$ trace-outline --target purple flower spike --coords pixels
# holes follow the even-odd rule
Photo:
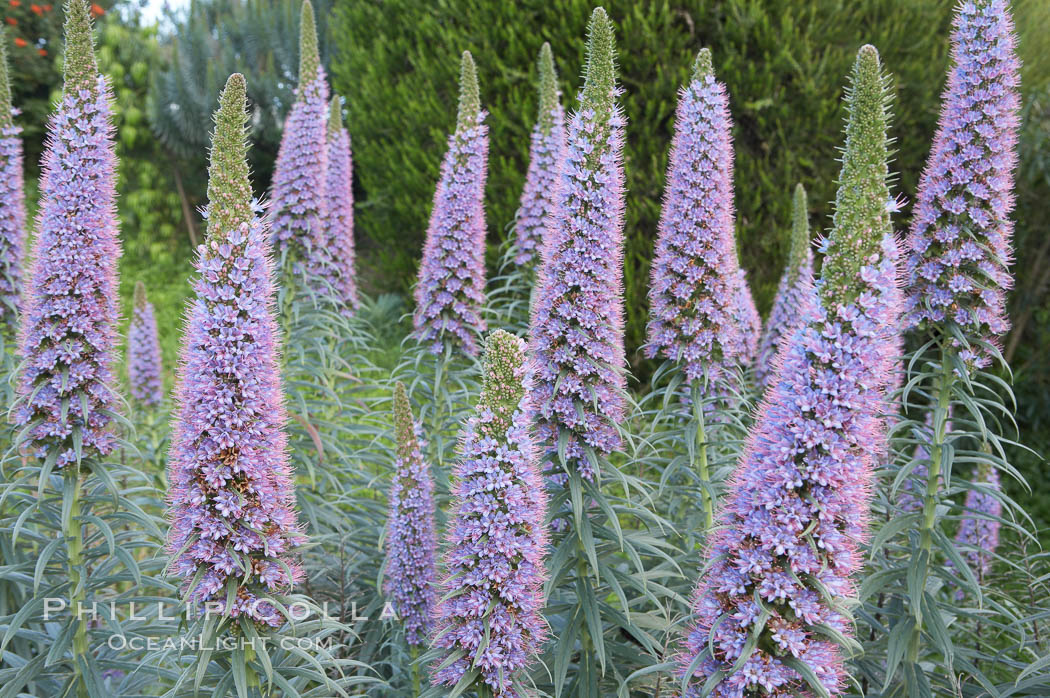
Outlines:
[[[1009,217],[1014,205],[1014,172],[1017,161],[1016,147],[1019,119],[1018,62],[1015,56],[1013,25],[1006,0],[968,0],[959,5],[953,32],[953,68],[950,73],[935,141],[920,183],[908,244],[906,324],[951,335],[946,325],[955,324],[968,340],[996,344],[1009,327],[1004,296],[1013,283],[1008,267],[1012,258],[1011,239],[1014,226]],[[962,350],[962,358],[980,368],[991,360],[990,351],[975,344]]]
[[[733,231],[732,146],[726,87],[714,78],[710,49],[702,49],[697,57],[691,82],[680,93],[664,202],[653,264],[649,296],[651,305],[646,352],[650,358],[658,356],[680,363],[689,382],[706,374],[710,381],[725,380],[736,365],[740,328],[734,320],[735,297],[735,244]]]
[[[735,273],[735,291],[733,313],[733,317],[740,330],[739,336],[740,342],[737,349],[737,362],[744,367],[753,365],[757,357],[762,330],[762,323],[748,283],[746,271],[738,266]]]
[[[485,269],[484,265],[485,237],[484,191],[487,171],[488,128],[483,122],[485,114],[481,109],[475,64],[469,51],[462,55],[458,117],[456,131],[449,137],[447,153],[443,162],[427,232],[415,295],[414,328],[419,341],[428,345],[433,353],[440,354],[448,343],[472,357],[478,353],[477,335],[486,329],[480,311],[484,303]]]
[[[816,696],[808,681],[817,680],[828,694],[838,697],[845,689],[845,669],[839,647],[822,631],[825,626],[848,636],[852,623],[828,597],[855,597],[853,577],[864,559],[858,545],[865,539],[873,457],[883,439],[884,396],[891,372],[901,300],[897,276],[897,249],[884,203],[888,197],[887,94],[876,49],[866,45],[858,54],[848,95],[849,120],[833,230],[826,243],[827,253],[819,285],[804,295],[800,322],[782,346],[771,382],[730,485],[725,504],[705,557],[711,565],[698,583],[694,600],[695,622],[686,636],[681,671],[691,668],[684,696],[694,698],[708,694],[717,698]]]
[[[22,146],[20,136],[22,129],[14,124],[13,117],[17,112],[12,106],[8,75],[5,32],[0,31],[0,331],[6,335],[14,330],[22,284],[22,271],[24,242],[26,231],[26,216],[24,203],[23,162]]]
[[[547,547],[545,490],[529,428],[529,394],[524,341],[499,329],[489,336],[483,361],[483,387],[476,411],[464,430],[453,492],[456,498],[448,534],[448,549],[444,558],[448,574],[442,585],[443,598],[434,611],[438,626],[432,645],[443,650],[442,661],[461,651],[466,654],[433,674],[433,684],[455,686],[469,670],[479,671],[475,686],[486,685],[490,695],[502,698],[522,698],[530,694],[523,688],[521,675],[537,655],[548,632],[542,613],[544,606],[543,584],[546,580],[544,557]]]
[[[530,352],[537,362],[532,403],[536,411],[537,437],[554,465],[545,464],[545,470],[577,470],[585,479],[597,478],[591,455],[603,456],[619,449],[622,443],[617,426],[624,416],[623,273],[623,169],[624,119],[616,102],[615,52],[612,23],[601,8],[597,8],[591,18],[585,84],[580,96],[580,109],[572,118],[568,129],[566,158],[561,171],[557,204],[548,219],[547,236],[530,330]],[[564,461],[557,454],[563,447]]]
[[[170,573],[185,580],[188,601],[214,604],[226,616],[248,618],[260,625],[278,627],[284,620],[270,599],[289,590],[303,575],[293,550],[307,540],[299,527],[283,429],[286,418],[280,381],[278,332],[273,313],[274,294],[269,232],[253,210],[247,162],[245,94],[245,79],[237,73],[231,75],[221,96],[211,151],[207,240],[199,249],[196,297],[189,306],[176,392],[177,405],[169,463]],[[227,607],[227,594],[234,593],[232,606]]]
[[[539,88],[540,102],[538,118],[531,135],[530,159],[515,226],[516,234],[516,252],[515,263],[519,265],[529,265],[534,263],[542,250],[546,231],[547,218],[555,204],[560,163],[564,157],[565,141],[564,111],[560,103],[556,72],[549,43],[544,43],[541,49],[539,63]]]
[[[304,0],[301,8],[299,84],[296,91],[297,99],[286,119],[273,177],[273,187],[269,209],[272,231],[279,253],[289,259],[296,274],[306,274],[321,293],[336,287],[336,266],[324,222],[326,166],[326,140],[329,90],[319,56],[314,14],[310,0]]]
[[[398,382],[394,394],[394,418],[397,454],[394,476],[389,495],[389,512],[387,526],[383,592],[393,600],[394,608],[404,627],[407,642],[414,646],[423,644],[428,634],[431,611],[435,601],[436,563],[435,507],[433,494],[434,486],[429,469],[422,457],[418,425],[414,420],[405,386]]]
[[[356,281],[355,258],[351,144],[349,133],[343,125],[339,100],[336,96],[331,103],[327,134],[327,163],[324,218],[327,239],[334,253],[333,258],[336,274],[336,290],[341,301],[350,309],[357,309],[359,305]]]
[[[136,282],[134,294],[134,305],[127,340],[127,367],[131,394],[134,399],[143,405],[152,406],[160,404],[162,398],[161,359],[157,323],[155,318],[153,305],[147,300],[145,288],[142,282]]]
[[[21,314],[20,353],[24,360],[15,415],[17,425],[30,425],[21,444],[29,454],[52,460],[57,468],[111,452],[115,445],[110,413],[115,407],[113,358],[117,341],[117,264],[120,253],[116,207],[116,165],[111,114],[111,91],[106,79],[99,74],[94,56],[90,20],[83,0],[67,3],[64,94],[49,122],[41,185],[41,204]]]
[[[1001,490],[999,474],[996,468],[985,465],[979,468],[976,484],[985,489],[970,489],[967,494],[965,505],[966,512],[956,536],[956,541],[966,548],[965,556],[980,581],[985,579],[990,571],[995,552],[999,543],[1000,522],[998,520],[1002,515],[1002,502],[996,495]]]
[[[806,193],[801,183],[795,189],[793,204],[792,233],[789,259],[779,283],[777,294],[759,345],[759,351],[755,366],[756,380],[760,390],[764,390],[772,372],[776,355],[784,338],[791,335],[799,320],[798,308],[802,307],[805,296],[813,286],[814,281],[812,248],[810,238]]]

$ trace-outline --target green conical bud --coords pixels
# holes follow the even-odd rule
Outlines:
[[[97,85],[98,70],[94,50],[91,21],[86,0],[68,0],[65,9],[64,89],[67,94],[73,94],[82,89],[93,91]]]
[[[824,307],[829,308],[852,301],[855,296],[860,269],[870,263],[870,257],[879,252],[884,235],[892,231],[887,202],[890,198],[888,182],[889,141],[887,131],[890,118],[888,79],[883,73],[878,52],[872,45],[866,45],[859,50],[851,75],[846,97],[848,119],[832,229],[828,236],[825,259],[822,268],[821,294]]]
[[[714,73],[712,56],[710,48],[703,48],[698,53],[694,63],[693,72],[691,81],[701,80]]]
[[[496,330],[488,335],[482,361],[483,385],[477,406],[479,413],[487,410],[491,412],[493,419],[478,425],[478,432],[483,435],[502,440],[511,425],[511,419],[525,393],[521,370],[525,360],[523,340],[504,330]]]
[[[336,138],[343,128],[342,109],[339,97],[336,95],[331,98],[329,116],[327,124],[327,136],[329,140]]]
[[[605,123],[611,116],[615,107],[616,78],[614,29],[611,21],[603,8],[599,7],[594,9],[588,27],[587,59],[585,70],[585,80],[581,100],[581,110],[591,109],[596,113],[596,122]]]
[[[6,29],[0,28],[0,129],[7,128],[13,126],[12,100],[8,72],[7,43],[8,38]]]
[[[797,274],[797,272],[806,261],[810,246],[810,231],[808,215],[808,206],[806,192],[802,184],[797,183],[793,198],[791,244],[789,258],[789,268],[792,274]],[[794,283],[796,279],[792,278],[790,283]]]
[[[395,384],[394,397],[394,420],[397,454],[401,459],[409,459],[418,448],[414,419],[408,394],[405,385],[400,381]]]
[[[253,220],[251,204],[252,196],[247,159],[246,125],[248,116],[246,110],[246,84],[244,76],[239,73],[232,73],[219,99],[220,105],[214,117],[215,127],[211,144],[208,189],[208,207],[207,236],[209,240],[218,240],[227,232]]]
[[[300,53],[299,86],[301,87],[308,84],[319,77],[320,65],[319,46],[314,11],[310,0],[304,0],[301,9],[300,34]],[[305,99],[305,91],[300,89],[299,100]]]
[[[553,113],[559,106],[559,93],[557,81],[557,74],[549,42],[545,42],[541,48],[538,65],[539,79],[539,126],[542,133],[548,135],[554,123]]]
[[[464,51],[461,58],[460,88],[457,123],[457,131],[465,128],[469,128],[476,124],[481,110],[479,88],[475,63],[469,51]]]
[[[135,282],[133,299],[134,307],[139,308],[144,308],[147,302],[146,290],[143,282],[139,280]]]

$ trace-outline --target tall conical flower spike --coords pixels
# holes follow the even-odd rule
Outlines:
[[[0,331],[7,340],[13,335],[22,285],[22,270],[26,229],[26,216],[24,202],[23,157],[22,145],[20,136],[22,129],[14,124],[15,110],[12,105],[7,62],[7,31],[0,28]]]
[[[511,698],[527,695],[520,675],[534,660],[546,635],[543,587],[546,575],[543,559],[548,545],[545,527],[546,496],[529,429],[528,386],[524,341],[499,329],[488,337],[483,362],[483,386],[475,414],[464,429],[453,491],[456,499],[449,531],[445,563],[448,574],[441,587],[442,599],[434,610],[438,625],[433,642],[444,660],[463,655],[434,673],[433,683],[454,686],[471,670],[479,671],[475,686],[488,686],[488,695]]]
[[[389,510],[385,543],[384,592],[393,602],[394,608],[404,627],[407,642],[411,645],[422,645],[427,637],[431,613],[435,600],[436,565],[435,558],[436,549],[434,487],[429,468],[422,456],[418,424],[414,419],[405,386],[398,381],[394,395],[394,423],[396,435],[396,458],[389,498]]]
[[[549,459],[562,451],[564,462],[554,461],[556,469],[578,470],[585,479],[597,477],[587,451],[603,456],[621,448],[621,438],[617,426],[624,414],[623,275],[623,219],[624,203],[622,153],[624,142],[624,120],[616,101],[617,94],[613,25],[602,8],[595,8],[589,24],[588,56],[579,110],[569,122],[565,163],[561,170],[556,204],[548,219],[548,230],[530,331],[531,353],[537,363],[532,406],[536,409],[537,437]]]
[[[690,383],[706,374],[710,381],[725,380],[737,363],[736,348],[742,340],[732,312],[736,306],[735,252],[732,185],[733,154],[727,96],[724,85],[715,79],[709,48],[699,51],[690,83],[680,91],[674,138],[669,159],[667,183],[651,275],[647,354],[650,358],[658,356],[679,363]]]
[[[352,164],[350,136],[342,121],[341,106],[338,97],[333,97],[328,118],[327,141],[327,170],[326,174],[324,222],[328,241],[334,251],[333,260],[336,273],[336,287],[339,297],[348,309],[356,309],[359,305],[356,280],[355,259],[353,197],[352,188]]]
[[[426,237],[415,295],[416,304],[414,323],[416,337],[434,353],[441,353],[448,344],[471,356],[478,354],[477,335],[486,328],[480,312],[484,302],[485,273],[484,262],[486,228],[484,208],[484,192],[487,172],[488,128],[483,122],[486,115],[481,109],[475,64],[470,52],[464,51],[461,63],[459,107],[456,130],[448,139],[448,150],[442,165]]]
[[[793,200],[791,243],[788,261],[783,272],[769,317],[760,341],[758,357],[755,366],[756,379],[760,390],[764,389],[773,370],[773,362],[784,338],[792,333],[799,319],[798,309],[803,306],[805,297],[811,290],[814,280],[812,245],[810,239],[807,198],[804,186],[800,182],[795,189]]]
[[[169,463],[171,527],[168,542],[171,573],[186,580],[186,598],[193,603],[213,602],[224,616],[248,618],[259,624],[278,627],[284,620],[270,599],[285,592],[302,577],[293,551],[306,540],[299,527],[283,429],[286,418],[280,382],[278,332],[273,313],[274,294],[269,236],[263,220],[254,214],[247,162],[245,79],[235,72],[227,81],[215,119],[209,174],[207,239],[199,249],[196,279],[183,342],[176,393],[177,405]]]
[[[1019,81],[1013,25],[1006,0],[973,0],[959,4],[953,31],[953,61],[936,136],[919,188],[907,248],[907,323],[951,338],[954,325],[968,341],[995,344],[1010,326],[1005,309],[1005,294],[1014,283],[1008,267],[1012,259],[1013,222],[1009,219],[1014,205],[1014,176],[1020,99],[1018,91]],[[980,367],[989,364],[991,351],[974,344],[962,349],[962,358]]]
[[[161,356],[158,335],[158,330],[153,305],[147,300],[145,286],[139,281],[135,284],[133,310],[127,338],[127,367],[131,396],[142,405],[153,406],[159,404],[162,398]]]
[[[116,160],[114,150],[110,87],[95,67],[90,20],[84,0],[71,0],[66,7],[65,90],[49,123],[41,183],[41,203],[21,319],[20,352],[24,360],[16,416],[17,424],[29,426],[22,443],[29,453],[53,460],[57,467],[110,452],[114,446],[110,413],[115,408],[113,360],[117,338],[117,263],[120,253],[116,207]]]
[[[893,369],[892,349],[901,302],[897,282],[897,252],[885,203],[888,199],[888,92],[876,49],[865,45],[857,55],[847,99],[849,116],[833,229],[827,240],[823,278],[799,311],[805,318],[785,341],[775,373],[731,483],[727,500],[705,558],[713,562],[697,586],[694,604],[696,620],[686,638],[682,670],[688,673],[686,697],[709,695],[721,698],[760,695],[779,697],[819,694],[807,683],[813,679],[823,685],[820,691],[837,697],[845,690],[843,657],[825,629],[848,635],[852,625],[834,598],[856,596],[852,577],[863,561],[858,545],[865,537],[873,453],[883,437],[881,421],[886,383]]]
[[[556,72],[549,43],[544,43],[541,49],[538,66],[539,78],[539,110],[536,123],[532,131],[529,164],[515,224],[516,238],[516,252],[515,263],[519,265],[532,265],[542,252],[546,229],[546,220],[555,203],[560,163],[564,157],[565,141],[564,111],[560,102]]]
[[[309,0],[304,0],[301,12],[300,37],[300,72],[295,101],[286,119],[273,177],[273,187],[269,210],[273,234],[279,253],[287,259],[296,275],[306,275],[317,292],[326,293],[336,286],[337,268],[333,260],[333,251],[324,222],[326,166],[326,140],[329,90],[319,56],[313,9]]]

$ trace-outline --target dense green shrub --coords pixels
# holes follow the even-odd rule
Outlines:
[[[645,291],[661,200],[677,90],[686,78],[699,47],[712,48],[717,76],[727,84],[735,123],[737,230],[742,258],[762,310],[769,307],[789,243],[790,191],[801,180],[811,192],[815,226],[826,229],[837,164],[836,145],[841,124],[841,84],[859,44],[877,44],[894,79],[897,107],[893,133],[898,139],[900,188],[910,199],[928,151],[946,68],[951,4],[940,0],[840,2],[836,0],[729,0],[725,2],[615,2],[604,3],[616,25],[627,119],[627,251],[626,272],[629,352],[642,342],[646,312]],[[360,266],[373,288],[407,287],[414,275],[445,135],[454,117],[456,55],[467,48],[477,57],[483,107],[490,109],[491,151],[487,201],[491,246],[495,249],[516,209],[527,161],[528,132],[536,110],[534,59],[543,40],[551,42],[568,107],[574,107],[584,48],[579,39],[594,2],[581,0],[431,3],[420,0],[392,0],[381,3],[338,3],[332,33],[340,38],[332,65],[335,89],[347,95],[359,199],[357,228],[365,261]]]

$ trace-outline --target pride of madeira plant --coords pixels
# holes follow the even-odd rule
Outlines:
[[[171,573],[181,579],[194,630],[204,640],[195,661],[216,671],[215,682],[235,685],[242,696],[252,689],[267,695],[296,695],[314,686],[338,690],[316,659],[306,661],[277,644],[287,623],[317,613],[309,599],[287,595],[303,577],[295,551],[307,540],[297,520],[294,491],[283,432],[285,414],[278,361],[279,335],[275,318],[270,239],[265,222],[254,210],[247,162],[245,79],[236,73],[229,77],[216,114],[209,173],[207,235],[196,262],[198,272],[184,336],[176,394],[177,405],[169,464],[171,530],[168,537]],[[212,651],[206,648],[228,633],[237,640],[232,649]],[[308,623],[294,624],[299,631],[311,626],[323,635],[334,629],[315,617]],[[204,672],[190,663],[180,680],[200,683]]]
[[[435,194],[415,292],[414,326],[417,339],[435,354],[448,354],[453,350],[473,357],[478,353],[477,336],[486,328],[480,312],[484,302],[485,270],[484,262],[485,236],[484,191],[487,171],[488,131],[481,106],[475,63],[469,51],[464,51],[461,62],[459,107],[455,131],[448,138],[448,148]]]
[[[4,630],[0,650],[5,655],[14,642],[28,662],[18,665],[5,662],[0,677],[4,690],[12,693],[29,684],[38,695],[101,696],[101,673],[124,665],[108,648],[94,602],[100,597],[118,601],[113,588],[118,579],[142,576],[135,555],[145,555],[142,529],[159,534],[154,522],[124,496],[116,481],[130,489],[142,481],[134,471],[108,461],[120,444],[114,423],[121,422],[113,367],[116,353],[118,231],[116,213],[116,174],[109,83],[97,70],[88,10],[84,0],[70,0],[65,13],[64,91],[48,126],[37,228],[21,312],[19,351],[22,363],[12,414],[18,430],[14,442],[22,457],[2,481],[3,531],[13,556],[9,570],[33,581],[25,604],[0,620]],[[48,617],[45,603],[60,604],[63,613]]]
[[[1017,626],[1017,612],[997,600],[997,591],[984,585],[1001,521],[1020,518],[1015,504],[1000,491],[997,470],[1019,477],[1005,458],[1011,419],[1000,395],[1011,393],[1007,384],[987,370],[1003,365],[998,342],[1009,326],[1005,310],[1005,293],[1013,286],[1010,272],[1014,176],[1019,109],[1019,78],[1012,18],[1006,0],[967,0],[959,4],[954,23],[952,60],[936,136],[918,190],[905,261],[906,325],[913,329],[922,345],[909,356],[904,406],[917,418],[903,425],[927,437],[913,460],[895,475],[894,488],[903,483],[922,505],[893,511],[879,559],[884,563],[868,593],[878,618],[866,658],[859,664],[866,678],[878,689],[917,696],[954,692],[959,683],[973,681],[986,688],[998,681],[1013,682],[1024,659],[980,649],[987,648],[989,627]],[[964,652],[955,645],[964,637],[974,643]],[[964,519],[953,537],[953,520]],[[1011,523],[1021,536],[1031,535]]]
[[[897,284],[897,251],[885,203],[888,198],[887,85],[875,47],[865,46],[858,53],[847,95],[848,120],[833,228],[824,243],[826,256],[816,292],[807,294],[799,325],[786,340],[774,377],[732,481],[718,529],[711,537],[694,600],[695,619],[685,638],[686,653],[681,658],[681,688],[685,696],[727,698],[760,693],[767,696],[842,695],[846,689],[845,651],[855,643],[849,639],[852,624],[846,601],[856,595],[853,578],[862,561],[856,542],[865,536],[874,445],[882,438],[881,410],[892,363],[901,300]]]
[[[0,30],[0,353],[13,337],[22,283],[23,248],[26,231],[26,218],[24,199],[22,146],[20,136],[21,128],[14,123],[14,117],[17,113],[12,104],[7,57],[7,30]]]

